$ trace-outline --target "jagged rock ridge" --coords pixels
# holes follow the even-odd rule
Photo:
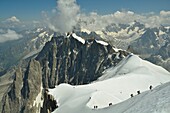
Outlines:
[[[77,40],[76,40],[71,34],[69,38],[62,36],[57,37],[53,37],[52,41],[48,42],[36,59],[37,60],[41,63],[43,74],[43,87],[56,87],[54,86],[61,83],[78,84],[86,84],[91,82],[95,80],[102,75],[102,72],[107,68],[116,65],[123,57],[128,55],[128,53],[122,50],[117,51],[113,49],[110,45],[103,45],[99,43],[94,39],[89,39],[85,41],[85,44],[83,44]]]
[[[91,82],[95,80],[102,75],[102,72],[106,69],[117,64],[123,58],[129,54],[126,51],[114,49],[111,45],[104,45],[98,41],[94,39],[87,38],[89,39],[83,44],[71,35],[69,37],[63,36],[53,37],[51,41],[47,42],[46,44],[35,60],[33,58],[25,68],[21,68],[17,69],[14,75],[14,80],[8,90],[3,97],[2,103],[0,104],[2,113],[43,113],[49,113],[59,106],[57,106],[57,102],[52,96],[48,94],[48,91],[46,91],[46,88],[52,88],[56,85],[64,82],[72,84],[86,84]]]
[[[28,65],[28,66],[25,71],[22,69],[21,68],[17,69],[14,75],[14,80],[13,82],[4,96],[1,105],[2,103],[2,108],[1,113],[34,113],[38,111],[39,110],[40,112],[40,105],[36,105],[34,101],[36,100],[37,96],[41,91],[41,78],[42,74],[40,64],[38,61],[32,60],[31,60]]]

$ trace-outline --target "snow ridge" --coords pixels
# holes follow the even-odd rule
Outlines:
[[[163,113],[169,113],[167,109],[170,104],[170,98],[166,96],[170,95],[170,88],[168,85],[168,92],[167,89],[159,88],[164,86],[161,85],[170,81],[170,73],[161,67],[155,65],[139,58],[138,56],[132,54],[127,57],[120,63],[115,68],[111,68],[107,70],[101,78],[97,81],[90,84],[85,85],[73,86],[66,84],[62,84],[53,89],[49,89],[49,93],[52,94],[57,101],[60,106],[53,112],[56,113],[112,113],[161,113],[155,111],[166,111]],[[153,89],[152,91],[148,88],[152,85]],[[165,97],[161,97],[165,91]],[[131,98],[130,94],[133,94],[134,98]],[[148,103],[150,104],[149,108],[146,108]],[[140,91],[141,94],[138,94],[137,91]],[[162,105],[166,105],[165,107]]]
[[[107,46],[108,44],[108,43],[101,40],[95,40],[96,42],[102,45]]]
[[[83,44],[85,44],[85,40],[82,38],[78,36],[74,33],[71,35],[74,36],[72,37],[76,39]]]

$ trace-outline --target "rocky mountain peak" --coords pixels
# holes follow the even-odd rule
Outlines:
[[[80,37],[75,34],[76,35],[71,35],[68,37],[62,36],[54,37],[51,41],[47,43],[43,49],[37,57],[36,60],[38,60],[41,64],[43,72],[43,78],[42,76],[43,82],[43,87],[55,87],[55,85],[62,83],[68,83],[77,85],[78,84],[86,84],[91,82],[97,79],[101,75],[103,71],[111,66],[113,66],[117,64],[124,56],[128,55],[128,53],[122,50],[117,51],[104,41],[95,40],[95,37],[89,38],[84,37]],[[84,40],[85,43],[83,43],[79,40]]]
[[[61,83],[67,83],[76,85],[83,84],[87,84],[92,82],[96,80],[103,74],[104,70],[112,66],[114,66],[119,62],[126,56],[130,53],[119,49],[114,48],[106,42],[102,40],[95,34],[77,35],[76,33],[72,33],[69,35],[59,35],[51,39],[51,41],[47,42],[41,51],[35,59],[34,58],[29,61],[24,62],[24,66],[18,68],[15,72],[13,81],[5,93],[3,97],[2,103],[0,106],[0,110],[4,113],[12,112],[17,113],[17,112],[24,113],[33,113],[31,112],[37,113],[41,112],[42,113],[49,113],[59,106],[57,106],[57,102],[52,96],[48,94],[47,88],[53,88],[57,85]]]

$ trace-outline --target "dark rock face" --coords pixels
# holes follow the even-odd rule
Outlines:
[[[3,98],[2,102],[3,104],[2,109],[2,113],[11,113],[13,111],[19,111],[20,108],[19,107],[21,94],[20,92],[22,81],[22,73],[21,68],[20,68],[16,70],[14,82],[13,82],[8,90],[7,94],[3,96],[5,97]]]
[[[155,64],[159,65],[163,67],[169,71],[170,71],[170,58],[169,60],[170,56],[170,44],[168,43],[167,43],[158,50],[160,51],[158,51],[154,54],[150,56],[150,57],[145,60],[147,60]]]
[[[41,83],[42,79],[41,78],[42,74],[41,69],[39,62],[35,61],[36,60],[31,60],[26,70],[27,71],[24,71],[20,68],[16,70],[15,77],[15,78],[11,86],[7,92],[4,96],[3,100],[2,101],[2,113],[36,113],[38,109],[39,111],[40,109],[40,105],[37,109],[37,106],[33,105],[34,101],[35,101],[37,96],[41,91]]]
[[[170,40],[170,36],[168,32],[168,29],[164,29],[166,28],[162,26],[163,27],[158,28],[146,29],[146,31],[141,37],[137,39],[133,42],[131,44],[128,49],[128,51],[139,55],[144,59],[149,61],[160,66],[161,66],[169,71],[170,71]],[[161,35],[161,31],[165,33],[163,33]]]
[[[153,30],[149,29],[141,36],[141,37],[137,39],[132,43],[131,44],[128,49],[130,51],[133,53],[138,54],[152,54],[156,52],[159,48],[159,44],[158,46],[159,43],[156,39],[157,37],[154,32]]]
[[[93,38],[91,40],[88,35],[88,37],[84,44],[83,44],[71,35],[69,37],[61,36],[57,37],[53,37],[53,39],[45,45],[43,49],[39,54],[35,60],[33,58],[26,66],[22,66],[25,68],[18,68],[15,73],[13,82],[4,96],[2,101],[2,105],[0,108],[2,108],[1,112],[4,113],[50,113],[58,107],[57,102],[51,95],[49,95],[46,89],[55,87],[55,85],[62,83],[67,83],[76,85],[81,84],[86,84],[91,82],[95,80],[102,75],[102,72],[109,67],[114,66],[126,56],[130,54],[125,51],[121,50],[115,50],[112,46],[108,45],[103,45],[98,42]],[[28,63],[24,63],[24,65]]]
[[[109,45],[105,46],[96,42],[94,39],[89,40],[91,39],[86,40],[85,44],[83,44],[77,40],[71,35],[69,38],[67,38],[63,36],[55,37],[49,42],[46,45],[40,53],[36,59],[40,62],[43,69],[42,80],[43,78],[43,87],[48,87],[52,88],[56,85],[62,83],[67,83],[76,85],[79,84],[86,84],[91,82],[95,80],[102,75],[102,73],[105,69],[115,65],[125,56],[129,54],[128,53],[120,50],[117,52]]]
[[[57,102],[52,95],[48,94],[48,92],[45,88],[44,90],[44,97],[43,95],[44,99],[43,106],[41,109],[40,113],[48,113],[52,112],[57,108],[58,108]]]
[[[165,45],[160,48],[160,50],[155,54],[158,55],[162,56],[162,59],[165,60],[169,58],[170,56],[170,43],[166,43]]]
[[[26,72],[25,71],[25,75],[23,79],[23,86],[21,92],[24,98],[24,99],[31,98],[36,98],[37,95],[34,95],[34,93],[39,93],[40,91],[39,87],[41,86],[41,75],[42,77],[41,72],[41,68],[39,62],[35,61],[36,60],[31,60]]]

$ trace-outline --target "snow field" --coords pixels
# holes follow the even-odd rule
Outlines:
[[[96,113],[94,112],[101,113],[120,113],[124,112],[131,113],[147,113],[148,111],[151,113],[162,113],[153,111],[156,109],[160,111],[165,108],[161,105],[166,103],[165,98],[160,98],[163,92],[157,94],[157,90],[150,91],[148,86],[152,85],[154,89],[155,87],[170,81],[170,73],[164,69],[160,67],[148,62],[141,59],[135,55],[130,55],[120,62],[116,67],[106,70],[102,76],[95,82],[86,85],[72,86],[68,84],[62,84],[53,89],[49,89],[50,92],[58,102],[59,108],[54,111],[54,113]],[[161,110],[157,108],[146,108],[147,107],[142,105],[147,103],[151,103],[151,107],[153,107],[152,104],[156,106],[155,103]],[[139,112],[134,106],[138,107],[138,110],[142,106],[146,109],[144,112]],[[141,94],[137,95],[137,91],[141,91]],[[134,96],[132,99],[131,96],[132,93]],[[164,92],[169,94],[170,92]],[[150,97],[154,99],[148,99]],[[161,101],[159,103],[159,97]],[[152,100],[155,102],[153,104]],[[154,95],[156,97],[151,96]],[[166,101],[170,101],[170,99]],[[149,94],[152,93],[152,95]],[[164,110],[167,111],[167,109]],[[157,89],[160,90],[162,89]],[[169,112],[164,112],[167,113]]]

